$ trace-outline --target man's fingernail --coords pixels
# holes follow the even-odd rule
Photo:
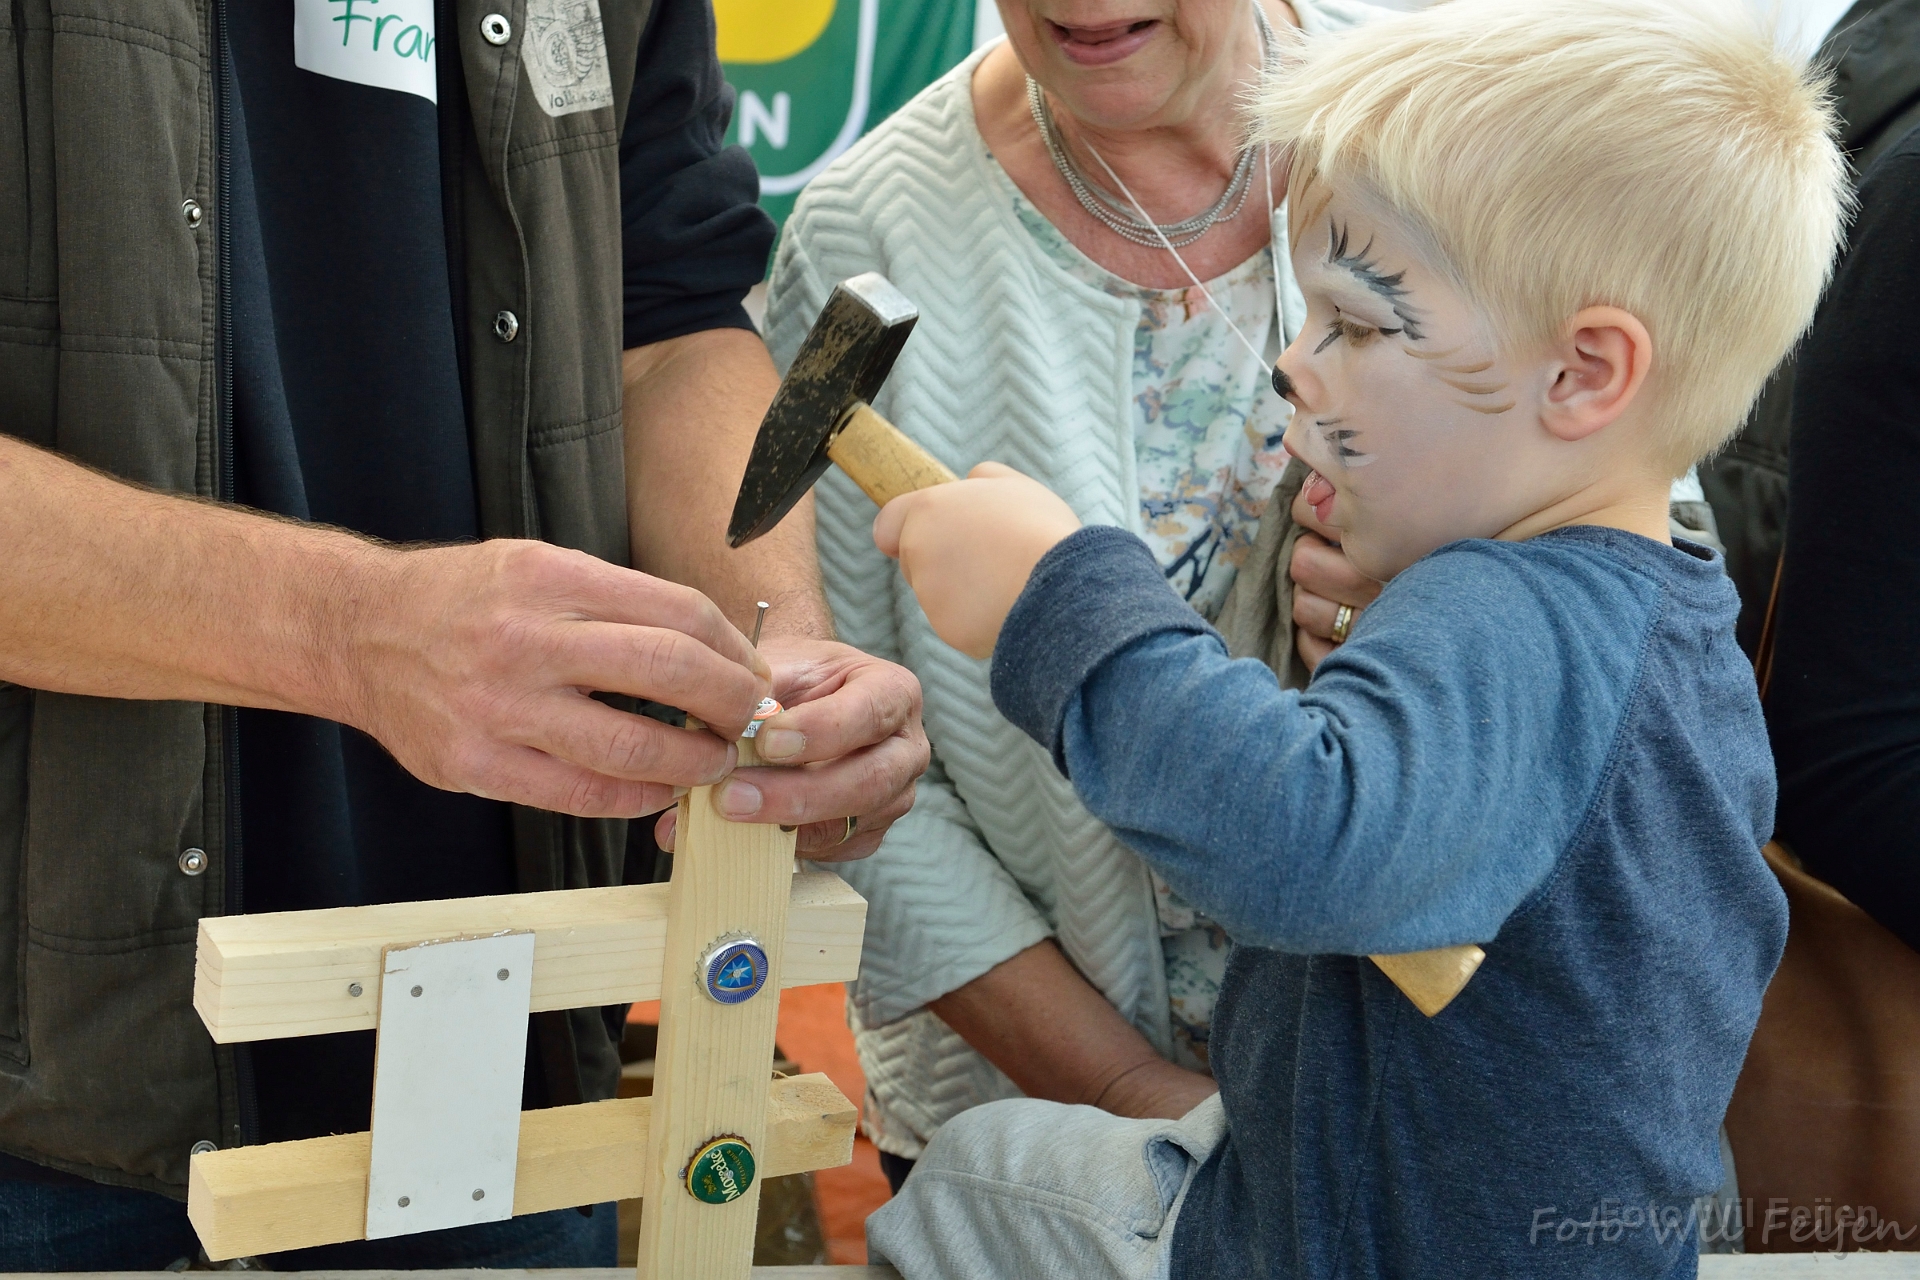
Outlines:
[[[797,755],[805,748],[807,739],[803,732],[789,729],[766,729],[759,735],[758,744],[761,756],[768,759],[786,759]]]
[[[735,779],[725,783],[715,792],[716,805],[724,815],[733,819],[745,819],[757,815],[763,803],[762,794],[758,788],[744,781]]]

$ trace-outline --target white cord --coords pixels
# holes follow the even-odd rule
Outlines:
[[[1209,303],[1259,365],[1264,366],[1268,363],[1265,355],[1250,342],[1228,312],[1218,304],[1208,288],[1197,276],[1129,189],[1090,141],[1083,137],[1081,142],[1100,164],[1105,172],[1131,204],[1142,220],[1153,229],[1162,244]],[[1262,165],[1265,172],[1267,196],[1266,216],[1269,223],[1271,252],[1271,224],[1274,204],[1271,177],[1270,153],[1266,144],[1262,144]],[[1273,265],[1276,274],[1281,270],[1277,259]]]

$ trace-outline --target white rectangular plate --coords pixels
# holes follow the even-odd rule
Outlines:
[[[522,933],[390,947],[384,953],[372,1118],[366,1238],[379,1239],[512,1217],[535,935]]]

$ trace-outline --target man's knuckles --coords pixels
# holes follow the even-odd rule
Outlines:
[[[629,780],[693,785],[708,782],[725,769],[728,756],[728,746],[710,734],[690,732],[642,717],[622,714],[626,722],[616,725],[602,753],[598,766],[603,772]]]

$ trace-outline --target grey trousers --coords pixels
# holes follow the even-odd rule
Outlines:
[[[907,1280],[1164,1280],[1168,1276],[1174,1223],[1194,1173],[1226,1134],[1224,1111],[1216,1094],[1180,1120],[1128,1120],[1088,1107],[1024,1099],[994,1102],[968,1110],[946,1124],[927,1148],[898,1195],[867,1219],[869,1259],[893,1263]]]

